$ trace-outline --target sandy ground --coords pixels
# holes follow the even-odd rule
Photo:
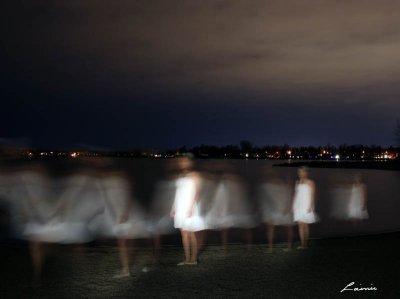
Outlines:
[[[42,282],[38,284],[32,282],[32,272],[27,244],[18,242],[3,242],[0,249],[2,258],[0,297],[5,298],[354,298],[400,298],[400,232],[363,237],[312,240],[309,249],[283,252],[283,244],[277,244],[273,253],[266,253],[266,244],[251,245],[249,249],[243,244],[230,244],[225,254],[219,245],[209,245],[203,250],[198,266],[177,267],[176,263],[182,260],[182,249],[178,246],[164,246],[161,251],[159,261],[155,262],[151,247],[131,248],[131,277],[116,279],[112,277],[119,271],[118,248],[111,243],[104,244],[99,243],[82,246],[51,246],[44,264]],[[376,287],[375,291],[340,291],[351,282],[355,282],[356,287]],[[145,266],[149,271],[143,272]]]

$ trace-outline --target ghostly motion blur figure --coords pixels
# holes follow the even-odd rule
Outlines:
[[[162,236],[173,233],[174,231],[173,224],[173,220],[170,216],[170,211],[173,204],[176,191],[176,182],[178,173],[177,169],[176,161],[172,159],[166,162],[164,169],[164,173],[161,180],[157,182],[153,191],[149,216],[148,230],[152,235],[154,246],[154,253],[155,261],[158,263],[162,240]]]
[[[360,175],[356,175],[352,186],[351,191],[349,206],[349,219],[357,220],[358,219],[368,219],[367,204],[367,189],[366,184],[362,183]]]
[[[353,175],[353,179],[342,183],[332,188],[331,192],[333,200],[331,216],[339,220],[344,220],[351,221],[355,227],[362,222],[360,220],[365,220],[369,218],[369,214],[367,208],[367,188],[366,184],[362,182],[362,178],[360,174],[355,174],[357,175]]]
[[[223,249],[226,253],[227,248],[228,238],[230,229],[243,229],[245,233],[248,249],[251,241],[251,228],[255,227],[255,222],[253,210],[249,202],[246,190],[243,181],[227,163],[220,163],[218,166],[219,175],[213,199],[205,216],[206,225],[210,229],[219,230],[221,233]]]
[[[275,228],[277,226],[285,226],[287,230],[288,243],[286,251],[291,249],[292,241],[292,228],[293,222],[291,212],[291,192],[288,184],[286,184],[271,171],[267,171],[265,175],[266,176],[265,181],[259,188],[258,199],[261,210],[262,222],[266,225],[268,244],[268,251],[270,254],[273,250],[273,244]]]
[[[127,243],[129,239],[141,238],[147,236],[147,228],[144,213],[141,207],[133,200],[132,196],[131,185],[125,173],[121,170],[108,167],[103,173],[102,186],[104,194],[105,204],[104,220],[101,233],[109,237],[117,239],[121,266],[121,272],[115,275],[114,278],[121,278],[130,276],[129,267],[129,256]]]
[[[9,192],[9,199],[12,203],[12,220],[16,237],[28,240],[33,267],[35,280],[40,280],[42,267],[43,255],[43,243],[49,230],[51,230],[50,224],[54,210],[54,207],[49,200],[50,196],[49,179],[46,170],[39,165],[35,165],[32,167],[18,170],[13,173],[11,177],[11,182]]]

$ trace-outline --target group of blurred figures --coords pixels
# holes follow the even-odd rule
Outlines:
[[[298,179],[294,185],[279,178],[268,168],[265,172],[256,191],[250,196],[244,182],[231,166],[224,162],[215,162],[209,171],[195,171],[191,159],[181,157],[168,164],[164,177],[156,185],[151,199],[144,205],[134,196],[133,185],[126,172],[111,164],[93,165],[52,178],[43,165],[37,164],[15,169],[3,173],[1,179],[1,200],[7,203],[14,237],[29,240],[35,275],[40,277],[44,244],[53,243],[69,244],[90,242],[98,238],[115,238],[118,242],[122,271],[117,277],[129,276],[129,265],[127,240],[141,238],[153,238],[156,249],[160,247],[162,235],[173,233],[176,228],[180,230],[184,252],[184,260],[177,265],[197,265],[199,249],[205,244],[206,230],[220,230],[223,246],[227,245],[229,229],[238,228],[248,231],[262,223],[266,226],[269,252],[273,250],[274,230],[276,226],[286,226],[288,233],[288,249],[292,248],[292,230],[294,224],[298,225],[300,241],[299,249],[306,249],[309,236],[309,224],[316,222],[320,219],[315,211],[315,184],[308,176],[307,168],[298,168]],[[366,203],[366,186],[362,182],[360,176],[356,176],[353,182],[336,188],[332,191],[336,204],[332,211],[334,217],[356,221],[368,218]]]

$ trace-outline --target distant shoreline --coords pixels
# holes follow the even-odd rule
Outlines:
[[[300,167],[304,166],[312,168],[333,168],[356,169],[368,169],[383,170],[400,171],[400,161],[394,161],[303,161],[289,162],[277,164],[274,164],[274,166],[283,167]]]
[[[340,161],[332,160],[302,160],[272,159],[255,159],[251,158],[247,159],[239,158],[213,158],[195,158],[199,161],[204,160],[259,160],[263,161],[266,160],[275,162],[272,166],[283,167],[300,167],[304,166],[312,168],[327,168],[350,169],[368,169],[383,170],[400,171],[400,159],[392,160],[338,160]],[[64,157],[35,157],[31,158],[25,157],[9,157],[0,159],[0,161],[5,163],[12,162],[49,161],[49,160],[56,161],[72,161],[76,162],[83,161],[88,161],[91,159],[111,158],[120,159],[143,159],[166,160],[173,159],[177,157],[168,158],[164,157],[159,158],[149,157],[117,157],[119,156],[112,157],[100,156],[94,157],[86,156],[82,156],[75,158],[68,157],[62,156]]]

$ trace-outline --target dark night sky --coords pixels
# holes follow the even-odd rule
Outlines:
[[[258,145],[287,143],[291,145],[358,144],[379,144],[385,146],[395,144],[393,131],[400,111],[400,22],[398,1],[250,1],[155,1],[84,1],[59,0],[55,1],[11,1],[1,9],[0,86],[1,90],[0,143],[22,143],[34,146],[98,148],[103,149],[138,147],[161,148],[207,144],[237,144],[245,138]]]

